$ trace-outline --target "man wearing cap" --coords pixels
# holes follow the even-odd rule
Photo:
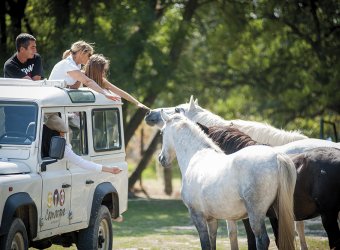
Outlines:
[[[67,127],[61,118],[58,115],[54,114],[49,116],[43,127],[42,150],[42,157],[48,157],[51,138],[54,136],[60,136],[64,137],[68,131]],[[84,159],[73,152],[71,145],[67,144],[66,143],[64,155],[64,158],[74,164],[82,168],[89,170],[94,170],[98,172],[106,172],[114,174],[119,174],[122,170],[117,167],[110,167],[98,164]]]

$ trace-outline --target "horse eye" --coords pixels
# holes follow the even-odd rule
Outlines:
[[[181,111],[181,109],[176,107],[175,110],[176,113],[180,113]]]

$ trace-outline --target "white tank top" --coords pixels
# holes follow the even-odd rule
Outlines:
[[[63,80],[65,81],[67,85],[71,85],[75,84],[77,80],[69,76],[68,72],[72,71],[76,71],[81,69],[81,65],[79,64],[77,65],[73,59],[71,55],[57,63],[53,68],[51,73],[49,77],[49,80]]]

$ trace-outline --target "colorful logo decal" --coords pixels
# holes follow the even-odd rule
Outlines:
[[[48,208],[50,208],[52,205],[53,198],[52,197],[52,193],[50,192],[48,192],[47,203]]]
[[[55,207],[58,206],[59,200],[59,193],[57,189],[55,189],[53,197],[53,203]]]
[[[60,192],[60,206],[63,206],[64,204],[65,198],[65,194],[64,189],[61,189]]]
[[[58,223],[62,217],[66,216],[66,208],[62,208],[62,207],[65,203],[65,193],[64,189],[60,189],[60,191],[56,188],[52,194],[52,192],[48,192],[47,197],[47,204],[48,208],[46,210],[45,219],[46,221],[50,221],[52,223]],[[51,208],[53,203],[55,208]],[[56,207],[60,206],[60,208]]]

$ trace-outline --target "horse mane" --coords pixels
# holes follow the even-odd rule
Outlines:
[[[197,123],[198,125],[203,131],[205,133],[227,154],[231,154],[238,151],[243,148],[248,146],[257,145],[259,144],[246,134],[235,128],[231,126],[215,126],[207,127],[199,123]]]
[[[198,125],[185,117],[183,115],[174,115],[172,119],[176,119],[177,116],[181,117],[180,123],[176,124],[176,130],[177,134],[186,132],[185,133],[192,139],[189,140],[191,140],[190,144],[198,148],[209,148],[213,149],[217,152],[221,152],[222,154],[222,150],[215,144],[211,138],[200,129]],[[184,142],[182,143],[181,140],[183,140],[188,139],[184,135],[178,136],[177,141],[183,144],[189,142]],[[197,141],[197,143],[192,143],[193,139]]]
[[[280,129],[278,129],[266,123],[257,122],[253,121],[239,120],[225,120],[222,118],[205,109],[202,108],[195,103],[195,111],[199,111],[194,115],[196,122],[200,122],[207,126],[212,126],[219,125],[228,126],[232,125],[244,133],[250,136],[254,140],[262,144],[267,144],[271,146],[277,146],[286,144],[290,142],[304,139],[308,138],[299,131],[287,131]]]

